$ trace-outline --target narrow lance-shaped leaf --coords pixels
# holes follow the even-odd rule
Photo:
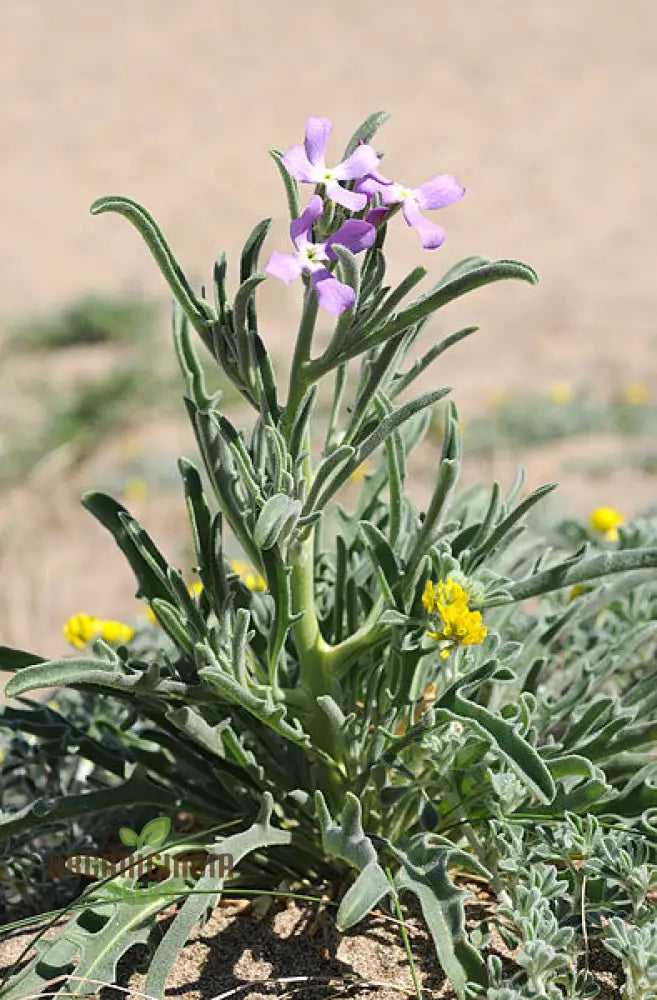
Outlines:
[[[298,218],[301,214],[300,209],[297,182],[290,175],[284,165],[282,159],[283,154],[279,150],[271,149],[270,155],[276,164],[282,179],[284,186],[291,220]]]
[[[378,130],[390,117],[390,113],[382,110],[371,114],[364,120],[351,137],[345,149],[344,157],[345,159],[352,154],[360,143],[371,143]]]
[[[330,493],[327,489],[318,497],[317,506],[324,506],[330,497],[369,456],[375,449],[381,445],[388,435],[421,410],[433,404],[450,392],[450,386],[442,389],[426,393],[420,397],[407,403],[393,411],[389,416],[385,418],[371,434],[358,444],[358,449],[356,453],[330,482]]]
[[[484,608],[523,600],[566,587],[616,573],[629,573],[629,571],[657,569],[657,548],[608,551],[577,562],[568,561],[509,585],[509,596],[492,597],[482,603]],[[638,585],[641,579],[638,575],[632,578],[632,585]]]
[[[205,327],[208,321],[214,318],[209,307],[196,296],[174,256],[158,225],[145,208],[131,199],[121,196],[106,196],[95,200],[90,209],[92,216],[112,211],[122,215],[135,226],[146,243],[168,284],[174,296],[196,329]]]
[[[422,320],[447,304],[475,289],[500,280],[515,279],[536,284],[538,279],[535,271],[527,265],[515,261],[499,260],[474,267],[465,273],[438,286],[433,290],[390,319],[368,339],[367,345],[371,346],[382,342]]]

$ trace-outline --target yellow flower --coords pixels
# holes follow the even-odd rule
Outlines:
[[[239,577],[249,590],[254,591],[265,591],[267,586],[265,579],[248,564],[240,560],[231,560],[230,567]]]
[[[624,387],[622,394],[622,401],[630,405],[646,405],[649,401],[649,391],[645,383],[633,382]]]
[[[565,381],[559,381],[551,384],[548,390],[548,398],[553,402],[560,405],[569,405],[574,399],[574,391],[571,384]]]
[[[426,584],[422,599],[423,606],[429,613],[438,615],[440,628],[427,633],[432,639],[448,643],[440,652],[441,659],[446,659],[454,647],[458,645],[465,646],[482,643],[487,633],[487,627],[482,624],[481,612],[469,610],[468,603],[471,595],[451,576],[444,581],[439,581],[436,587],[430,579]]]
[[[143,500],[147,497],[148,491],[147,484],[144,479],[137,477],[132,477],[126,481],[123,492],[124,498],[130,501],[139,501]]]
[[[124,644],[128,642],[133,638],[135,633],[133,628],[121,622],[112,620],[105,620],[100,622],[100,635],[103,640],[111,644]]]
[[[69,618],[63,627],[63,634],[67,641],[76,648],[82,648],[90,642],[100,631],[100,620],[97,618],[84,613],[79,613]]]
[[[353,483],[360,484],[364,482],[366,473],[368,468],[367,463],[363,462],[350,474],[349,479]]]
[[[63,633],[68,642],[77,648],[82,648],[87,645],[96,637],[102,637],[107,643],[127,643],[134,637],[134,630],[129,626],[117,621],[107,620],[102,620],[84,613],[78,613],[70,618],[63,627]]]
[[[618,538],[618,526],[624,524],[625,520],[622,514],[618,511],[609,507],[597,507],[591,514],[589,518],[590,525],[593,530],[603,535],[607,541],[616,541]]]

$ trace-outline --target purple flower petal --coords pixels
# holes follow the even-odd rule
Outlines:
[[[463,197],[465,190],[452,175],[444,174],[433,178],[414,190],[414,196],[420,209],[440,209],[458,201]]]
[[[304,147],[298,145],[292,147],[286,151],[282,158],[282,162],[290,176],[298,181],[305,182],[314,182],[315,169],[306,154]]]
[[[361,143],[349,157],[332,170],[334,177],[339,180],[353,180],[361,178],[375,170],[379,163],[379,158],[374,149],[367,144]]]
[[[296,248],[299,249],[310,241],[310,233],[312,225],[322,214],[324,206],[322,199],[319,195],[313,195],[302,215],[290,223],[290,236]]]
[[[269,275],[275,276],[287,283],[294,281],[301,275],[303,266],[298,254],[284,254],[277,251],[273,251],[263,271]]]
[[[389,212],[389,208],[382,206],[372,209],[368,212],[365,220],[377,228],[382,222],[384,222]]]
[[[311,280],[316,293],[319,305],[333,315],[338,315],[350,308],[355,302],[355,292],[350,287],[334,278],[327,269],[323,268],[311,273]]]
[[[305,152],[309,162],[313,165],[322,164],[324,161],[324,153],[332,128],[332,122],[327,118],[319,116],[317,117],[311,117],[307,120],[306,127],[304,144]]]
[[[328,181],[325,186],[326,194],[329,199],[352,211],[357,212],[362,210],[367,203],[367,196],[342,188],[337,181]]]
[[[335,260],[336,256],[332,248],[333,244],[338,243],[355,253],[367,249],[373,245],[376,237],[376,230],[368,221],[351,219],[344,222],[334,234],[326,241],[325,248],[327,255],[331,260]]]
[[[416,229],[421,237],[423,248],[428,249],[435,249],[441,246],[445,238],[445,229],[430,222],[423,217],[416,203],[413,199],[405,199],[402,206],[402,212],[408,225]]]

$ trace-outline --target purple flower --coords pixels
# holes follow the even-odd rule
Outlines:
[[[451,174],[438,175],[417,188],[409,188],[386,178],[374,171],[357,183],[356,190],[369,196],[379,194],[384,205],[388,206],[401,203],[404,217],[408,225],[417,229],[424,249],[434,249],[441,246],[445,238],[445,230],[425,219],[420,210],[429,210],[443,208],[461,199],[466,191]]]
[[[312,226],[323,213],[323,201],[319,195],[314,195],[302,215],[290,223],[290,234],[296,252],[287,254],[273,251],[264,269],[266,274],[273,275],[288,283],[296,279],[304,272],[309,274],[320,306],[335,316],[352,307],[356,298],[352,288],[336,279],[325,266],[325,262],[337,260],[333,245],[340,244],[355,253],[373,246],[376,235],[376,229],[366,221],[353,219],[345,221],[333,235],[323,242],[315,243],[311,242]]]
[[[356,193],[340,186],[339,181],[357,180],[374,171],[378,165],[379,158],[373,148],[362,142],[349,157],[333,168],[327,168],[325,164],[324,153],[332,127],[330,120],[323,117],[311,117],[307,120],[304,144],[292,147],[282,156],[282,161],[290,176],[303,183],[322,184],[329,199],[356,213],[364,208],[367,202],[365,194]]]

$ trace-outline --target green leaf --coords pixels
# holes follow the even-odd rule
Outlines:
[[[126,557],[138,581],[137,596],[146,598],[150,600],[156,597],[167,599],[171,596],[165,583],[167,564],[146,533],[121,504],[108,495],[99,492],[91,491],[83,495],[82,504],[113,536],[116,543]],[[129,526],[133,526],[133,531],[129,531]]]
[[[125,845],[135,847],[139,844],[139,836],[135,831],[128,827],[121,827],[118,832],[121,842]]]
[[[417,323],[452,301],[478,288],[500,280],[514,279],[536,284],[538,279],[535,271],[527,265],[516,261],[498,260],[472,266],[456,276],[443,281],[427,294],[418,299],[404,310],[389,320],[376,334],[376,341],[380,342]]]
[[[345,149],[344,158],[350,156],[361,142],[370,144],[378,130],[390,117],[390,113],[386,111],[379,111],[371,114],[365,119],[352,135]]]
[[[439,962],[460,1000],[464,999],[466,982],[471,981],[484,985],[487,981],[485,964],[477,952],[468,941],[465,934],[465,916],[463,900],[470,894],[452,884],[447,868],[449,852],[443,848],[436,848],[431,859],[426,859],[421,867],[403,851],[395,849],[395,853],[402,864],[394,880],[397,891],[411,891],[417,898],[433,940]]]
[[[140,770],[136,770],[130,779],[112,787],[76,794],[68,794],[52,799],[37,799],[24,808],[11,813],[0,814],[0,841],[10,837],[24,830],[35,829],[44,824],[48,824],[89,814],[139,805],[152,805],[165,809],[175,809],[181,806],[181,800],[173,793],[147,779]],[[194,809],[201,815],[216,817],[217,811],[212,808],[212,804],[194,801]]]
[[[171,906],[172,898],[164,893],[166,883],[160,883],[159,894],[135,893],[125,900],[119,891],[113,894],[112,906],[90,904],[70,919],[53,940],[38,942],[36,955],[25,970],[8,982],[0,994],[3,1000],[24,1000],[28,996],[48,996],[54,982],[64,976],[64,983],[58,983],[56,989],[64,988],[78,996],[92,996],[99,992],[99,982],[109,984],[116,982],[118,961],[136,945],[146,945],[155,924],[155,916],[161,910]]]
[[[464,698],[457,694],[454,699],[453,712],[461,719],[467,719],[471,727],[493,744],[497,750],[532,793],[545,803],[551,803],[555,795],[555,786],[549,770],[534,748],[515,731],[510,724],[500,716],[479,705]]]
[[[372,861],[364,867],[341,901],[336,918],[336,924],[339,930],[343,932],[356,925],[379,904],[386,894],[390,892],[390,885],[384,871],[376,861]]]
[[[148,822],[143,828],[140,835],[140,839],[141,845],[151,848],[159,848],[163,846],[169,835],[171,827],[171,819],[167,816],[160,816]]]
[[[282,161],[283,154],[279,150],[272,149],[269,152],[277,167],[283,181],[287,200],[290,219],[293,220],[300,216],[300,209],[297,183],[289,174]]]
[[[240,283],[244,283],[249,277],[257,271],[260,250],[273,222],[272,218],[266,218],[258,223],[254,227],[246,241],[243,248],[240,261]]]
[[[0,645],[0,670],[8,672],[13,672],[28,666],[46,662],[44,659],[36,654],[6,646]]]
[[[211,857],[205,873],[195,884],[195,894],[189,895],[160,942],[153,957],[144,989],[146,994],[159,998],[163,998],[167,978],[195,925],[199,922],[206,911],[217,905],[226,879],[212,872],[212,855],[231,855],[233,869],[249,854],[269,847],[288,846],[291,842],[291,833],[272,827],[270,823],[274,801],[269,793],[264,794],[257,821],[247,830],[216,842],[211,847]]]
[[[158,225],[146,209],[131,199],[121,196],[106,196],[95,200],[90,209],[92,215],[115,212],[123,216],[134,225],[144,240],[176,299],[194,327],[201,330],[213,317],[208,305],[198,299],[173,254]]]
[[[349,929],[371,911],[390,890],[388,878],[379,864],[376,851],[371,841],[363,831],[360,800],[350,792],[346,793],[340,823],[332,819],[322,793],[317,791],[315,795],[316,812],[321,831],[323,849],[328,854],[339,858],[360,870],[360,875],[341,901],[336,920],[339,930]]]
[[[262,509],[257,519],[253,535],[254,543],[261,549],[265,550],[273,548],[277,544],[282,544],[292,532],[301,513],[302,506],[300,502],[284,494],[278,493],[268,499]]]
[[[600,577],[617,573],[628,573],[635,570],[657,569],[657,548],[639,549],[617,550],[604,552],[589,558],[582,558],[578,561],[567,560],[542,572],[536,573],[509,585],[507,595],[494,596],[483,602],[483,607],[491,607],[520,601],[579,583],[584,583]],[[637,586],[642,581],[642,577],[632,575],[631,586]]]

